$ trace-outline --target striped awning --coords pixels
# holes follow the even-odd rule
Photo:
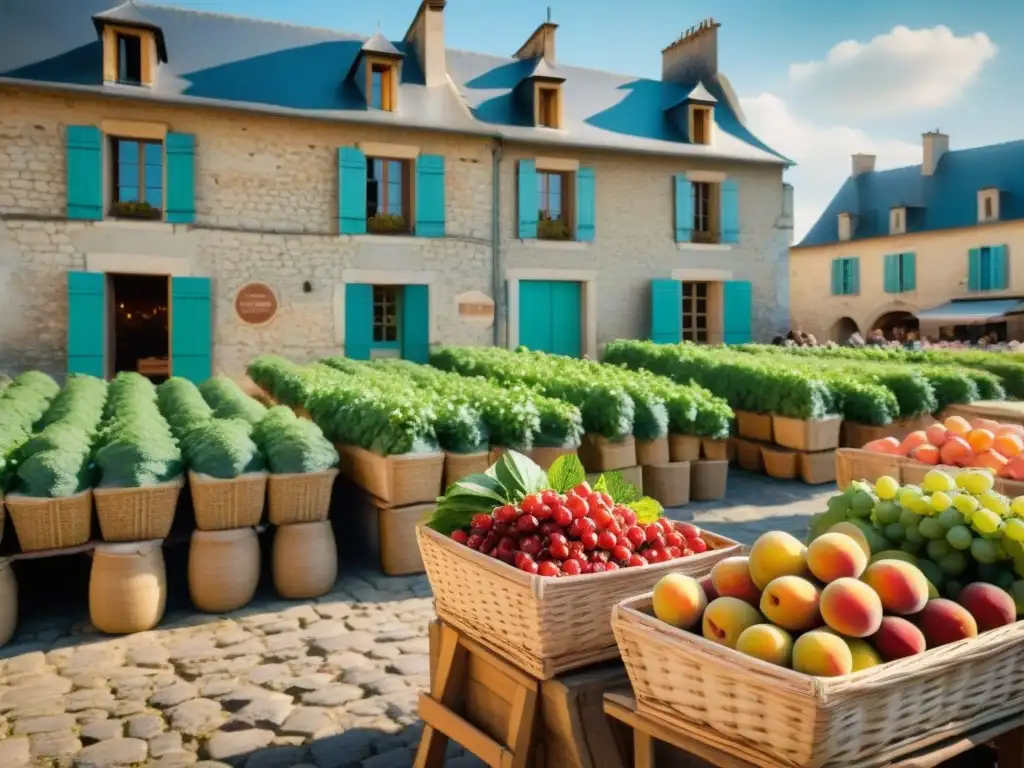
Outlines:
[[[1024,311],[1024,302],[1017,298],[1005,299],[976,300],[966,301],[952,301],[934,308],[917,313],[918,320],[958,325],[982,324],[1001,320],[1008,314]]]

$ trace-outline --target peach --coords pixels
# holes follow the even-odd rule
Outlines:
[[[1024,452],[1024,441],[1019,435],[1012,433],[998,434],[993,442],[993,450],[1008,459],[1012,459]]]
[[[972,429],[971,423],[966,419],[960,416],[950,416],[945,419],[943,423],[947,430],[955,435],[962,437],[967,435]]]
[[[807,555],[808,568],[815,577],[824,583],[828,583],[844,577],[859,578],[868,565],[868,558],[856,540],[841,533],[826,533],[816,539],[808,546]]]
[[[994,450],[987,450],[974,456],[971,465],[973,467],[991,469],[997,475],[1001,472],[1008,462],[1008,459],[1001,454]]]
[[[789,667],[791,663],[793,644],[793,639],[791,635],[780,627],[770,624],[756,624],[744,630],[737,639],[736,650],[744,654],[778,666]]]
[[[819,608],[820,592],[814,584],[801,576],[779,576],[769,583],[763,592],[760,604],[761,611],[768,620],[785,629],[792,631],[807,630],[820,624],[820,615]]]
[[[995,436],[992,431],[985,429],[973,429],[966,437],[968,444],[975,453],[982,453],[992,448]]]
[[[837,523],[827,530],[828,533],[840,533],[853,539],[863,551],[866,557],[870,559],[871,555],[871,550],[869,541],[863,530],[854,523],[847,521]]]
[[[821,593],[820,604],[821,615],[827,625],[844,636],[859,638],[867,637],[877,632],[883,618],[883,606],[878,594],[868,585],[854,578],[841,578],[827,585]]]
[[[756,586],[762,590],[775,578],[787,575],[801,576],[807,572],[807,550],[804,544],[791,534],[781,531],[770,531],[762,535],[756,540],[749,553],[749,566],[751,578]]]
[[[948,436],[948,431],[944,425],[940,423],[935,423],[926,428],[925,432],[929,443],[937,447],[941,447],[945,442]]]
[[[908,434],[903,440],[900,445],[900,450],[903,456],[909,456],[913,450],[922,445],[929,444],[927,433],[923,430],[917,430]]]
[[[849,674],[853,671],[853,660],[850,648],[842,638],[829,632],[818,630],[813,630],[802,635],[795,641],[792,654],[794,670],[813,676],[839,676]]]
[[[945,441],[940,450],[940,460],[942,464],[953,466],[957,466],[965,464],[969,462],[973,456],[973,452],[966,440],[959,436],[951,436]]]
[[[923,464],[938,465],[940,458],[940,449],[933,445],[929,444],[917,446],[909,455],[909,457]]]
[[[749,558],[745,556],[733,556],[717,562],[713,567],[710,574],[711,581],[718,596],[729,596],[741,599],[756,607],[759,605],[761,593],[753,581],[750,574]]]
[[[1010,594],[996,585],[982,582],[976,582],[966,585],[958,596],[957,601],[962,606],[968,610],[975,620],[979,631],[981,632],[1014,623],[1016,619],[1016,609],[1014,600]]]
[[[891,455],[902,455],[900,441],[894,437],[890,436],[870,441],[862,446],[862,450]]]
[[[886,662],[922,653],[926,648],[926,642],[921,630],[902,617],[887,616],[882,619],[878,632],[871,637],[870,642]]]
[[[863,581],[877,593],[885,610],[890,613],[906,615],[919,612],[928,601],[928,582],[922,571],[914,565],[900,560],[886,560],[877,561],[868,566],[863,575]]]
[[[671,573],[664,576],[655,584],[653,592],[653,608],[655,616],[662,621],[675,627],[683,629],[690,629],[700,621],[707,604],[707,598],[703,588],[695,578],[678,573]]]
[[[855,672],[883,664],[883,660],[877,651],[866,640],[858,639],[846,638],[846,641],[851,651],[853,662],[853,671]]]
[[[1000,476],[1019,481],[1024,479],[1024,455],[1011,459],[1000,471]]]
[[[700,579],[700,583],[705,594],[708,603],[720,596],[714,586],[710,575],[706,575]]]
[[[993,430],[994,433],[997,437],[1002,435],[1013,434],[1023,439],[1024,441],[1024,425],[1014,424],[1001,424]]]
[[[996,433],[998,429],[1002,426],[998,421],[982,417],[975,417],[971,423],[975,430],[984,429]]]
[[[702,634],[707,639],[735,650],[739,636],[748,628],[763,621],[761,614],[749,604],[737,598],[731,597],[719,597],[710,603],[705,610],[702,623]]]
[[[927,642],[928,647],[935,647],[955,642],[978,635],[978,627],[976,621],[967,609],[952,600],[939,598],[928,602],[917,618],[918,624]]]

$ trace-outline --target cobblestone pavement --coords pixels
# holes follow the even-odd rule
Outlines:
[[[243,766],[247,768],[405,768],[411,765],[421,729],[416,716],[416,694],[428,685],[427,625],[434,615],[426,577],[390,578],[366,571],[343,576],[332,593],[315,601],[295,602],[264,598],[227,617],[213,617],[186,610],[170,610],[158,630],[115,639],[97,634],[82,614],[38,617],[23,622],[12,644],[0,650],[0,734],[0,766],[59,765],[90,767],[135,766]],[[774,482],[733,472],[728,501],[690,505],[678,515],[748,543],[762,531],[778,527],[802,533],[808,515],[819,510],[834,487],[816,488]],[[481,765],[451,744],[449,768]]]

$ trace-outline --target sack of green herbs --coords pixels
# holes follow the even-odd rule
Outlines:
[[[270,471],[275,474],[303,474],[321,472],[334,467],[338,461],[338,455],[333,445],[324,435],[318,426],[309,420],[298,418],[289,407],[277,406],[268,410],[259,423],[254,427],[253,437],[265,457]]]

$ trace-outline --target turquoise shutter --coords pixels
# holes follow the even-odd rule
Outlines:
[[[594,240],[596,227],[595,180],[594,169],[589,167],[580,167],[577,172],[577,232],[576,237],[577,241],[590,242]]]
[[[339,189],[338,209],[339,213],[339,233],[353,235],[366,234],[366,214],[367,170],[366,157],[359,149],[352,147],[340,147],[338,151]]]
[[[916,253],[905,253],[900,256],[902,267],[902,291],[916,291]]]
[[[751,283],[747,281],[725,281],[723,285],[723,300],[722,304],[723,324],[723,340],[725,344],[740,344],[752,342],[752,290]]]
[[[405,285],[402,294],[400,338],[401,342],[401,355],[403,359],[425,364],[429,361],[430,323],[428,285]]]
[[[194,223],[195,219],[195,137],[191,134],[167,133],[165,141],[167,193],[166,198],[166,221],[172,223]]]
[[[71,271],[67,276],[68,318],[67,347],[67,373],[89,374],[103,379],[106,373],[104,355],[106,337],[104,320],[106,316],[105,291],[106,277],[104,273]]]
[[[210,378],[212,374],[212,330],[211,279],[204,277],[171,277],[171,375],[182,377],[198,384]]]
[[[350,283],[345,286],[345,333],[344,346],[345,356],[352,359],[369,360],[373,337],[373,286],[369,284],[360,284]]]
[[[71,125],[66,128],[67,202],[67,218],[81,220],[99,220],[103,219],[102,182],[102,135],[99,127],[91,126]]]
[[[884,256],[883,285],[884,292],[889,293],[900,293],[900,263],[901,255],[897,254],[889,254]]]
[[[859,295],[860,291],[859,272],[859,257],[853,257],[848,259],[850,267],[850,274],[848,288],[848,293],[854,295]]]
[[[523,159],[518,162],[518,210],[519,222],[518,235],[520,239],[531,239],[537,237],[537,231],[539,207],[537,186],[536,165],[533,159]]]
[[[720,205],[721,243],[738,243],[740,229],[738,203],[738,186],[736,182],[731,180],[726,180],[720,184]]]
[[[679,343],[681,339],[682,323],[682,283],[674,280],[657,279],[651,281],[651,340],[656,343],[671,344]]]
[[[692,185],[684,174],[675,174],[674,179],[675,193],[674,197],[675,217],[675,242],[690,242],[692,237],[694,210],[694,195]]]
[[[980,291],[982,287],[981,249],[970,249],[969,253],[968,276],[968,291]]]
[[[1006,246],[992,246],[990,249],[990,286],[992,290],[1003,290],[1009,287],[1008,274],[1008,266],[1006,256]]]
[[[842,295],[844,292],[843,287],[843,259],[832,259],[832,295]]]
[[[415,235],[423,237],[445,237],[445,158],[440,155],[420,155],[416,162],[416,208]]]

